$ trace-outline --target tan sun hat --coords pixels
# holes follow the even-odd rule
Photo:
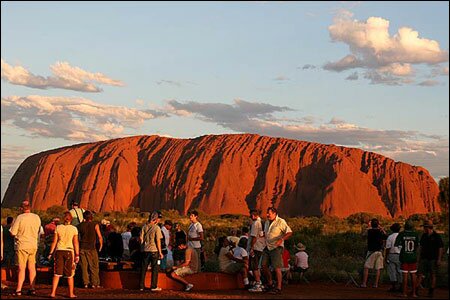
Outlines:
[[[305,251],[306,249],[305,245],[304,245],[300,242],[294,247],[298,250],[300,250]]]

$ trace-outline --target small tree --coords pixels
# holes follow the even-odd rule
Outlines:
[[[445,212],[448,212],[449,198],[449,177],[444,177],[439,180],[439,200],[438,200],[441,207]]]

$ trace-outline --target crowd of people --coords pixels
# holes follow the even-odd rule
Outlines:
[[[27,294],[35,295],[36,257],[41,264],[53,266],[54,273],[50,297],[55,297],[60,277],[68,278],[68,297],[75,298],[74,289],[74,277],[78,268],[83,288],[101,289],[99,261],[112,262],[131,261],[134,269],[140,272],[139,289],[145,291],[145,278],[147,271],[151,270],[150,292],[162,291],[158,284],[158,273],[162,271],[185,286],[185,291],[189,291],[195,286],[185,276],[204,271],[205,253],[204,246],[205,234],[197,211],[193,210],[188,213],[190,224],[184,231],[181,223],[174,223],[167,219],[161,224],[163,217],[160,211],[155,211],[150,214],[146,223],[140,226],[135,222],[129,223],[123,233],[119,233],[111,222],[105,219],[100,222],[95,222],[93,212],[80,208],[77,202],[72,203],[72,209],[64,213],[63,221],[56,217],[43,227],[39,216],[31,212],[29,201],[24,201],[20,207],[21,213],[15,220],[11,217],[6,218],[6,225],[2,227],[2,266],[9,267],[18,266],[18,280],[14,295],[21,296],[27,268],[29,273],[30,287]],[[266,292],[273,294],[281,294],[283,282],[292,278],[292,272],[298,272],[301,279],[309,268],[306,246],[300,242],[294,245],[296,252],[292,263],[289,249],[285,243],[293,234],[287,222],[279,216],[276,207],[269,207],[266,212],[266,218],[263,222],[258,209],[252,209],[249,214],[249,226],[233,229],[228,236],[219,237],[214,251],[217,256],[220,271],[229,274],[241,274],[245,288],[251,293]],[[420,238],[411,221],[405,222],[403,232],[399,223],[395,223],[389,228],[392,233],[388,236],[377,219],[372,219],[367,234],[367,250],[361,287],[366,289],[370,269],[376,270],[373,287],[378,287],[381,269],[387,266],[392,292],[399,291],[407,298],[408,273],[411,277],[411,296],[416,298],[425,275],[430,278],[428,294],[432,297],[436,283],[436,272],[441,262],[443,253],[443,240],[433,229],[433,222],[427,221],[423,226],[424,232]],[[37,257],[38,243],[43,237],[45,247],[41,256]]]

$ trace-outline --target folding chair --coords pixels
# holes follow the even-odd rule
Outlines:
[[[355,274],[351,274],[353,273],[349,271],[346,271],[347,277],[348,275],[348,280],[345,285],[346,286],[347,286],[353,283],[356,287],[359,287],[360,286],[356,281],[354,277]]]
[[[338,284],[334,278],[337,276],[335,275],[333,275],[328,272],[326,272],[327,278],[328,276],[328,281],[326,282],[331,282],[335,284]]]

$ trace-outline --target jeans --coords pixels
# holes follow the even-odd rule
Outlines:
[[[140,289],[144,289],[145,278],[147,270],[149,263],[151,266],[151,273],[152,271],[151,280],[151,289],[155,288],[157,287],[159,267],[157,263],[158,263],[159,256],[158,252],[145,252],[143,253],[141,270],[140,283]]]

